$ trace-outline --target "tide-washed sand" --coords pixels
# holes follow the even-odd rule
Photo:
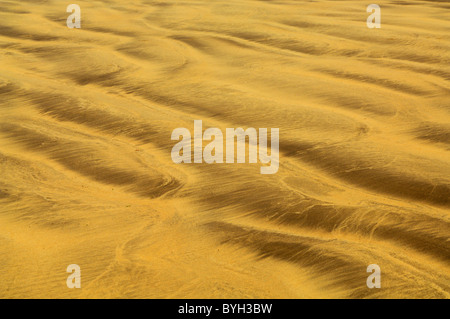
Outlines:
[[[65,1],[0,1],[0,297],[123,298],[450,298],[450,4],[445,1],[376,1],[381,8],[381,29],[367,29],[365,1],[160,1],[140,0],[80,1],[82,29],[68,29]],[[261,175],[259,164],[174,164],[171,159],[171,132],[180,126],[193,130],[193,120],[203,120],[203,128],[280,128],[280,168],[277,174]],[[72,263],[81,266],[82,289],[68,289],[66,267]],[[368,289],[366,266],[377,263],[381,269],[381,288]]]

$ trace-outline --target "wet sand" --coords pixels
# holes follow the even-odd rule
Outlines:
[[[450,3],[442,1],[377,1],[381,8],[381,29],[367,29],[367,4],[360,1],[149,1],[77,1],[81,8],[81,29],[67,29],[65,4],[60,1],[0,1],[0,298],[450,298]],[[259,164],[173,164],[171,132],[181,126],[192,131],[194,120],[203,120],[203,128],[280,128],[280,169],[275,175],[261,175]],[[82,269],[82,289],[68,289],[66,267],[77,263]],[[371,263],[380,265],[382,289],[366,288],[367,268]]]

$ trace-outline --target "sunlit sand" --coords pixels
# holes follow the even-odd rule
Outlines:
[[[361,1],[154,1],[146,0],[76,1],[81,8],[81,30],[66,27],[66,3],[59,1],[1,1],[0,5],[0,298],[450,298],[450,3],[441,1],[376,1],[381,8],[381,29],[368,29],[366,3]],[[203,120],[203,128],[279,128],[279,167],[276,174],[260,174],[261,163],[175,164],[171,158],[173,130],[180,127],[192,129],[194,120]],[[66,267],[72,263],[81,266],[81,289],[68,289]],[[369,289],[366,283],[370,263],[381,267],[381,288]]]

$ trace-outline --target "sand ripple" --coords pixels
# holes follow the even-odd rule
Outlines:
[[[61,1],[8,1],[0,3],[0,297],[51,297],[292,298],[336,297],[341,298],[450,298],[450,84],[450,4],[441,1],[377,2],[382,8],[382,29],[370,30],[365,25],[367,14],[362,1],[149,1],[77,1],[82,9],[82,29],[70,31],[66,26],[67,13]],[[203,119],[203,127],[280,128],[280,169],[276,175],[259,175],[259,165],[240,164],[206,165],[174,165],[171,160],[171,132],[178,127],[192,128],[194,119]],[[66,287],[66,266],[75,263],[82,267],[82,290],[71,290]],[[366,288],[366,266],[375,263],[382,268],[382,290]]]

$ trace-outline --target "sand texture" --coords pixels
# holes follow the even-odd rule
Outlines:
[[[367,3],[363,1],[312,1],[202,0],[170,1],[132,0],[75,1],[81,8],[81,29],[67,28],[67,2],[54,0],[0,0],[0,298],[450,298],[450,3],[446,1],[377,1],[381,8],[381,30],[366,27]],[[182,126],[192,131],[194,120],[203,120],[203,128],[280,128],[280,169],[275,175],[260,174],[260,164],[173,164],[171,131]],[[81,266],[82,289],[68,289],[66,267],[72,263]],[[380,265],[382,288],[368,289],[366,267],[371,264]]]

